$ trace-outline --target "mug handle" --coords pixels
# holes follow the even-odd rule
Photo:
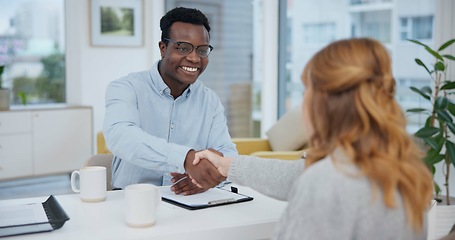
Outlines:
[[[76,175],[79,175],[79,180],[80,178],[80,174],[78,170],[76,170],[72,172],[71,177],[71,187],[74,192],[79,193],[80,191],[80,187],[79,190],[76,186]]]

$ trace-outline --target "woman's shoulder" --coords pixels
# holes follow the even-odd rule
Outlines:
[[[356,165],[350,161],[332,156],[326,156],[326,157],[314,163],[306,168],[303,175],[310,178],[323,178],[327,180],[341,180],[343,179],[350,180],[354,178],[358,180],[357,177],[362,177],[361,173]]]

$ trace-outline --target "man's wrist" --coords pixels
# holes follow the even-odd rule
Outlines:
[[[187,153],[185,158],[183,166],[184,166],[185,172],[188,168],[186,167],[193,164],[192,163],[194,159],[195,151],[194,149],[190,149]]]

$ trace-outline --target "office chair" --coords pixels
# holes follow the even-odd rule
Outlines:
[[[96,154],[91,157],[85,161],[84,166],[102,166],[106,167],[106,178],[107,176],[106,183],[106,187],[107,191],[113,190],[112,189],[111,183],[112,173],[112,167],[113,155],[111,154]]]

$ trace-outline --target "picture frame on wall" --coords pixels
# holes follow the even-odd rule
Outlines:
[[[114,47],[139,47],[143,45],[143,0],[91,0],[91,46]]]

